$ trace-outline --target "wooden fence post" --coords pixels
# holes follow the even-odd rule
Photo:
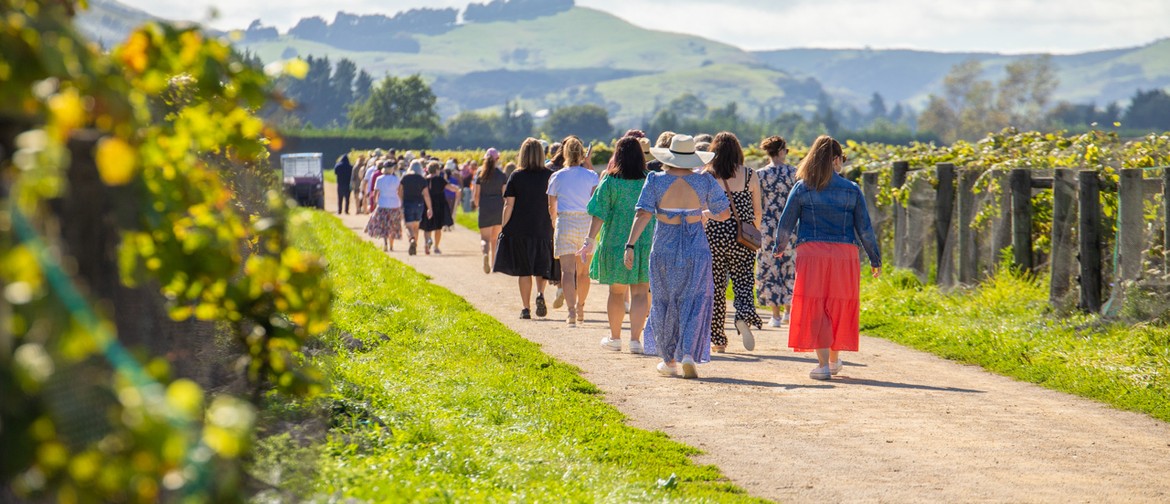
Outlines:
[[[1170,167],[1162,169],[1162,190],[1164,229],[1163,244],[1163,252],[1164,256],[1163,260],[1164,272],[1170,272]]]
[[[893,209],[894,231],[894,266],[903,268],[908,267],[910,263],[907,256],[907,210],[899,201],[895,201]],[[893,163],[892,176],[892,186],[896,189],[902,188],[906,181],[909,164],[904,161],[897,161]]]
[[[1031,205],[1032,191],[1030,169],[1012,169],[1010,175],[1011,197],[1011,211],[1013,259],[1016,267],[1029,272],[1032,268],[1032,209]]]
[[[1102,304],[1101,223],[1100,190],[1097,172],[1093,170],[1082,170],[1077,173],[1079,189],[1078,193],[1079,219],[1080,301],[1078,306],[1082,310],[1090,312],[1099,312]]]
[[[1066,168],[1059,168],[1054,171],[1053,182],[1053,206],[1050,269],[1050,302],[1055,304],[1066,295],[1071,286],[1070,281],[1072,276],[1074,253],[1073,233],[1075,228],[1075,218],[1076,182],[1074,172]]]
[[[938,182],[938,187],[936,199],[936,284],[944,286],[952,286],[955,278],[952,256],[948,257],[946,253],[948,242],[953,239],[952,226],[955,198],[955,166],[951,163],[938,163],[936,166]]]
[[[969,285],[975,283],[978,276],[978,255],[975,232],[971,229],[975,216],[975,199],[974,188],[980,173],[974,170],[964,169],[959,174],[958,192],[957,196],[958,218],[956,232],[958,240],[958,254],[959,258],[958,277],[960,283]]]
[[[880,227],[882,223],[879,217],[876,201],[879,190],[879,172],[866,172],[862,174],[862,185],[863,195],[866,201],[867,210],[876,235],[880,241],[881,231]]]
[[[1142,169],[1123,169],[1120,173],[1118,201],[1118,270],[1114,276],[1119,280],[1134,280],[1141,276],[1143,240],[1143,200]]]

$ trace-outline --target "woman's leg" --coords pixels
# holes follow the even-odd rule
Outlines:
[[[775,305],[770,307],[771,309],[772,317],[778,319],[781,317],[781,306],[779,305]]]
[[[818,360],[818,367],[823,368],[827,368],[830,361],[831,350],[828,348],[819,348],[815,350]]]
[[[736,314],[735,319],[747,322],[749,326],[762,327],[762,321],[756,311],[753,274],[755,267],[755,254],[738,245],[732,259],[730,277],[733,285],[734,303]]]
[[[440,243],[442,238],[443,232],[442,228],[434,230],[434,247],[437,252],[440,247]]]
[[[576,259],[576,298],[578,319],[584,316],[584,307],[591,285],[589,277],[589,256],[581,258],[574,255],[573,258]],[[623,313],[624,311],[624,295],[623,297]]]
[[[724,330],[726,310],[726,294],[729,278],[729,269],[724,254],[717,254],[713,248],[712,253],[713,301],[711,328],[711,343],[713,347],[726,348],[728,341]]]
[[[532,276],[522,276],[518,277],[519,289],[523,307],[526,311],[530,309],[530,305],[532,286]]]
[[[621,339],[621,327],[625,317],[625,310],[624,305],[627,293],[629,292],[629,286],[621,284],[611,284],[609,287],[609,293],[607,305],[607,313],[611,334],[610,339]]]
[[[630,296],[631,301],[630,306],[631,341],[640,341],[645,324],[649,311],[649,283],[642,283],[629,286]]]
[[[498,238],[503,227],[499,225],[488,227],[488,235],[490,251],[490,261],[494,264],[498,246]]]
[[[571,320],[576,320],[577,292],[575,285],[577,277],[577,260],[575,255],[565,255],[560,257],[562,273],[561,278],[565,299]]]

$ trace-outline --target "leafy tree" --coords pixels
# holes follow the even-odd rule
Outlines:
[[[875,121],[881,119],[887,119],[888,118],[887,108],[884,100],[880,93],[874,92],[869,103],[870,109],[868,116],[869,121]]]
[[[253,386],[252,400],[270,392],[309,394],[319,385],[298,356],[306,339],[328,327],[330,289],[322,260],[287,246],[289,217],[284,198],[255,178],[264,214],[252,214],[239,196],[246,188],[226,179],[246,171],[269,174],[266,144],[281,142],[253,113],[269,100],[269,84],[263,72],[247,64],[224,43],[196,28],[150,23],[132,32],[122,46],[105,53],[79,35],[71,23],[76,1],[36,2],[0,0],[5,23],[0,29],[0,62],[15,62],[0,81],[0,199],[5,225],[0,226],[0,285],[21,287],[23,292],[0,297],[5,333],[0,355],[0,481],[2,498],[54,502],[228,502],[240,500],[255,411],[252,404],[225,394],[209,395],[190,379],[171,379],[166,356],[126,345],[156,337],[155,327],[136,330],[114,309],[113,292],[149,291],[166,300],[166,317],[221,325],[225,339],[243,350],[237,363]],[[61,224],[72,219],[104,223],[88,235],[100,250],[71,250]],[[66,200],[87,200],[109,207],[108,219],[93,220],[94,207],[68,213]],[[116,261],[105,247],[114,236],[121,239]],[[89,289],[76,288],[88,277]]]
[[[977,60],[969,60],[955,66],[944,79],[942,97],[932,95],[919,123],[920,128],[935,134],[948,143],[958,139],[972,140],[1009,126],[1032,128],[1042,127],[1049,102],[1057,83],[1050,58],[1041,57],[1016,61],[1006,67],[1007,76],[997,84],[981,78],[982,66]]]
[[[330,81],[330,88],[332,92],[329,102],[331,121],[340,124],[347,121],[346,113],[348,108],[355,102],[355,81],[357,70],[355,63],[348,59],[341,59],[337,64]]]
[[[491,147],[500,145],[500,138],[495,134],[496,124],[500,120],[500,116],[489,116],[470,111],[464,111],[452,118],[446,125],[446,136],[443,142],[445,148],[460,149],[475,149]]]
[[[814,122],[822,124],[826,132],[831,135],[840,129],[840,123],[831,105],[830,99],[827,93],[823,92],[819,95],[816,114],[814,117]]]
[[[667,109],[680,119],[702,120],[707,116],[708,110],[707,104],[695,95],[690,93],[686,93],[674,99],[667,105]]]
[[[1043,126],[1043,115],[1056,88],[1057,82],[1051,56],[1045,55],[1037,58],[1021,59],[1008,64],[1005,68],[1006,75],[998,85],[997,108],[1000,113],[1006,116],[1010,124],[1020,129],[1035,129]]]
[[[610,140],[614,133],[614,129],[609,121],[608,112],[602,107],[595,105],[576,105],[558,109],[550,114],[543,126],[542,130],[554,138],[560,139],[572,134],[578,136],[586,141],[597,140]]]
[[[497,140],[503,145],[518,145],[533,133],[534,125],[534,120],[531,114],[520,108],[518,104],[514,104],[510,102],[505,104],[504,112],[496,120],[493,128]]]
[[[1130,104],[1125,113],[1123,125],[1128,128],[1153,129],[1163,130],[1170,129],[1170,94],[1160,88],[1147,91],[1138,90],[1133,97]]]
[[[442,130],[436,110],[436,97],[420,75],[416,74],[409,77],[403,78],[388,76],[374,89],[367,100],[353,108],[349,113],[352,126],[362,129],[383,129],[416,128],[429,132],[436,137]]]
[[[354,101],[346,106],[351,106],[356,103],[362,103],[366,101],[371,94],[373,86],[373,81],[371,76],[366,70],[361,69],[355,81],[354,90]]]

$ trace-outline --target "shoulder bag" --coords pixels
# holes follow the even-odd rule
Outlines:
[[[721,180],[725,188],[733,216],[738,225],[738,229],[736,238],[738,243],[743,246],[754,252],[759,250],[762,245],[762,233],[755,226],[753,222],[743,220],[739,217],[733,197],[726,180]],[[750,180],[750,169],[745,179],[745,190],[750,190],[748,183]]]

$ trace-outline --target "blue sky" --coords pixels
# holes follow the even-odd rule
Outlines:
[[[694,34],[752,50],[803,47],[846,48],[899,48],[944,51],[1036,52],[1069,53],[1141,45],[1170,36],[1170,0],[884,0],[880,1],[848,0],[577,0],[578,5],[607,11],[645,28]],[[416,7],[465,7],[471,0],[350,0],[332,3],[315,0],[120,0],[160,17],[208,22],[220,29],[244,28],[255,18],[284,30],[303,17],[318,15],[330,21],[338,10],[356,13],[389,13]],[[218,10],[218,18],[208,18],[212,9]]]

